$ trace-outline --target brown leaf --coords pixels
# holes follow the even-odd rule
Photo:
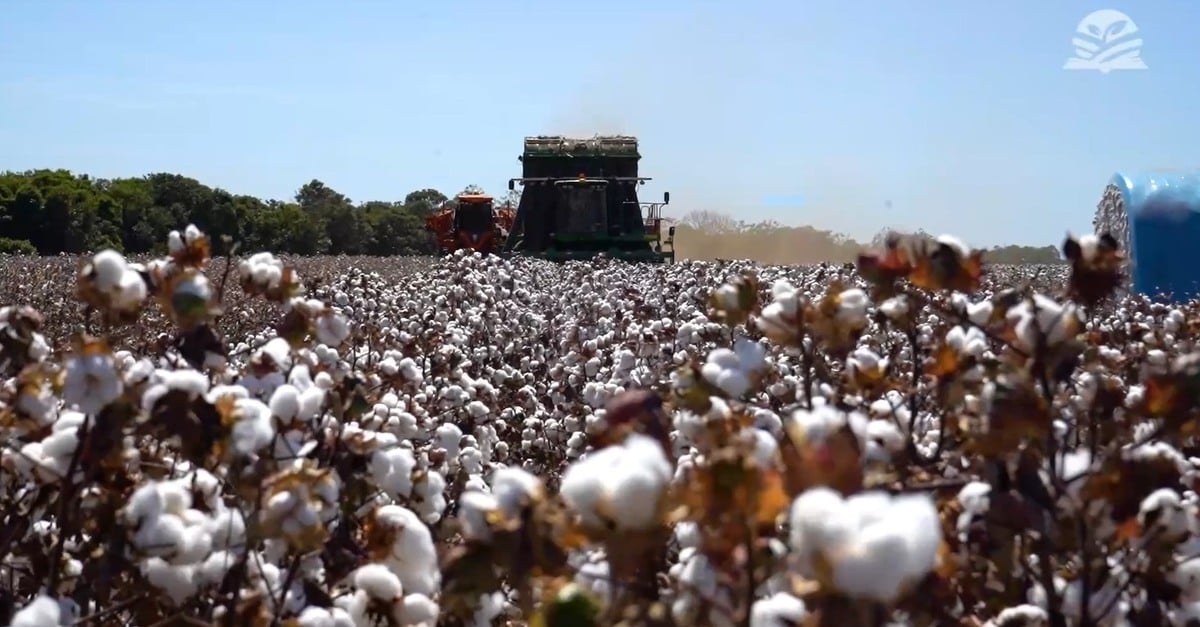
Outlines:
[[[789,428],[788,436],[780,448],[781,458],[784,463],[784,475],[788,493],[794,496],[812,487],[827,486],[848,495],[861,490],[863,483],[862,461],[858,438],[847,425],[821,440],[811,441],[795,427]]]

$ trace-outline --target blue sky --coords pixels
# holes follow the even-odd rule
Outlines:
[[[0,169],[61,167],[106,177],[175,171],[234,192],[283,199],[314,177],[357,200],[399,199],[415,188],[432,186],[451,193],[473,182],[499,194],[518,170],[522,137],[528,134],[622,132],[640,137],[649,198],[670,190],[675,216],[691,208],[723,211],[750,220],[769,219],[820,226],[863,238],[886,226],[960,234],[973,243],[1058,243],[1066,230],[1086,231],[1103,186],[1114,171],[1200,167],[1200,129],[1194,109],[1200,84],[1200,2],[1180,0],[1146,2],[891,0],[583,2],[450,0],[428,4],[381,0],[314,1],[5,0],[0,16]],[[1140,28],[1147,70],[1108,73],[1063,71],[1076,25],[1089,12],[1106,7],[1127,12]]]

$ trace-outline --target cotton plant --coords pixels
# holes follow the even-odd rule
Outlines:
[[[166,236],[166,254],[145,260],[103,250],[69,267],[74,295],[36,294],[38,310],[17,303],[0,308],[0,431],[9,444],[0,456],[5,507],[37,521],[3,547],[19,598],[8,624],[70,624],[95,614],[117,621],[164,620],[183,610],[210,622],[355,627],[386,620],[403,625],[539,620],[544,624],[638,623],[782,625],[808,621],[854,625],[1084,621],[1117,623],[1152,609],[1173,625],[1197,614],[1194,465],[1190,459],[1193,306],[1105,299],[1119,272],[1120,251],[1101,235],[1068,239],[1064,265],[1032,279],[1020,269],[980,265],[981,254],[953,236],[892,238],[848,267],[792,268],[738,262],[677,264],[652,273],[619,263],[561,264],[460,253],[398,275],[398,259],[293,260],[261,250],[221,260],[202,229],[186,226]],[[1112,580],[1087,591],[1029,553],[1034,546]],[[1087,557],[1069,548],[1082,523],[1090,532]],[[142,606],[122,582],[144,581]],[[1172,564],[1156,576],[1146,564]]]

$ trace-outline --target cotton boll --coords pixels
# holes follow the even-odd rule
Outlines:
[[[250,454],[260,450],[269,444],[276,434],[271,420],[272,412],[270,408],[262,402],[255,399],[244,398],[235,400],[234,413],[238,420],[233,424],[232,435],[235,449],[241,454]]]
[[[490,541],[492,535],[487,519],[489,513],[495,511],[499,508],[499,503],[493,495],[474,490],[464,492],[459,499],[459,511],[458,516],[459,530],[463,537],[469,540]]]
[[[440,609],[438,604],[425,595],[421,594],[410,594],[404,597],[400,611],[401,619],[405,625],[434,625],[437,621]]]
[[[172,565],[158,557],[153,557],[142,562],[141,567],[142,574],[150,584],[163,592],[177,605],[184,603],[187,599],[197,593],[198,589],[193,568],[188,566],[183,567]]]
[[[293,386],[289,384],[284,384],[275,389],[271,396],[269,405],[271,413],[285,423],[289,423],[298,415],[300,408],[300,392]]]
[[[12,618],[10,627],[48,627],[66,624],[62,620],[60,604],[53,598],[40,593],[28,604],[19,610]]]
[[[830,567],[833,585],[851,597],[888,602],[898,597],[906,587],[933,569],[941,540],[938,514],[933,502],[926,495],[904,495],[891,497],[883,493],[861,493],[844,500],[839,494],[828,488],[815,488],[804,493],[796,499],[791,510],[791,545],[802,575],[815,576],[812,559],[819,554]]]
[[[807,610],[803,601],[793,595],[785,593],[777,593],[769,597],[757,601],[752,605],[750,620],[750,627],[785,627],[801,624],[807,615]]]
[[[1004,627],[1008,625],[1021,625],[1029,627],[1049,625],[1049,616],[1045,609],[1032,605],[1025,604],[1004,609],[993,619],[984,624],[984,627]]]
[[[632,530],[643,529],[656,522],[657,507],[671,477],[673,470],[658,442],[641,434],[632,434],[621,445],[604,448],[571,465],[564,474],[560,490],[568,505],[583,517],[585,524],[599,527],[611,523],[618,529]]]
[[[437,567],[437,555],[429,529],[413,511],[397,505],[387,505],[376,510],[376,524],[394,533],[394,541],[387,558],[382,563],[398,578],[406,592],[433,596],[440,586],[440,573]]]
[[[123,390],[123,382],[111,356],[106,354],[74,354],[66,360],[66,372],[61,395],[66,403],[73,405],[85,414],[96,414],[107,405],[118,398]]]
[[[118,286],[128,266],[126,261],[122,255],[114,250],[106,249],[96,254],[93,258],[91,264],[94,273],[93,277],[94,285],[98,290],[106,292]]]
[[[340,312],[329,311],[314,320],[314,331],[318,342],[328,346],[339,346],[349,338],[351,331],[349,324]]]
[[[357,569],[354,573],[353,579],[355,587],[365,592],[372,598],[384,601],[391,601],[403,595],[403,587],[399,578],[383,564],[367,564]]]
[[[296,627],[357,627],[351,616],[343,609],[339,607],[327,608],[307,606],[296,619]]]

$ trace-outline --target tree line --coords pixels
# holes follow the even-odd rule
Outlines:
[[[425,188],[409,192],[402,201],[371,200],[357,203],[315,178],[302,186],[290,200],[261,199],[208,186],[180,174],[156,173],[134,178],[102,179],[63,169],[0,173],[0,253],[53,255],[82,253],[110,248],[130,254],[164,252],[169,232],[192,223],[210,235],[217,255],[224,253],[225,236],[245,250],[262,250],[301,255],[425,255],[435,253],[435,244],[424,230],[424,217],[450,199],[437,189]],[[690,212],[677,224],[676,245],[678,257],[693,259],[745,258],[767,263],[851,262],[864,245],[844,235],[808,226],[791,227],[772,222],[744,223],[717,212],[702,210]],[[988,259],[1002,263],[1058,263],[1056,247],[1004,246],[989,251]],[[508,191],[499,201],[515,202],[519,197]],[[483,193],[478,186],[470,185],[461,192]]]
[[[198,180],[177,174],[157,173],[135,178],[100,179],[59,169],[0,173],[0,252],[50,255],[94,251],[110,247],[128,254],[164,252],[169,232],[191,223],[210,235],[216,253],[221,255],[225,236],[245,250],[265,250],[302,255],[416,255],[433,253],[433,244],[423,227],[423,218],[448,199],[436,189],[420,189],[407,194],[402,201],[369,201],[357,203],[316,179],[304,184],[290,201],[265,200],[203,185]]]

